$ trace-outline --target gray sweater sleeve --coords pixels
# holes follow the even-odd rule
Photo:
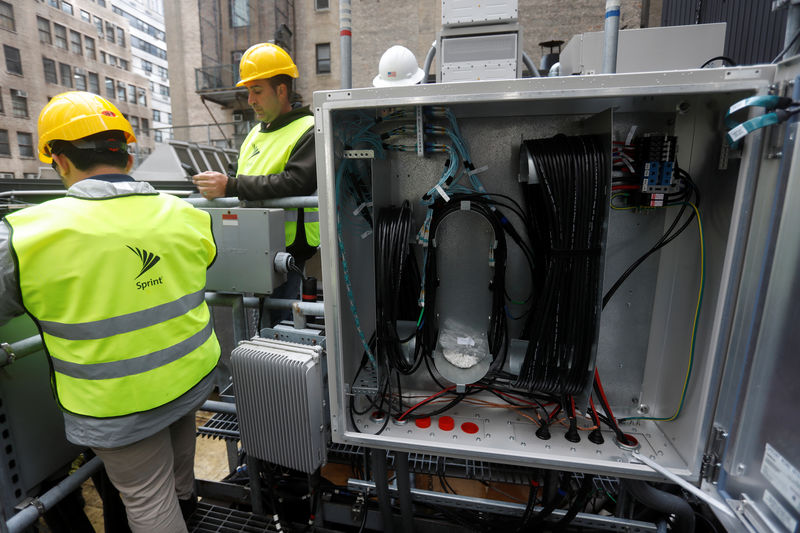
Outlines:
[[[235,196],[242,200],[260,200],[293,196],[306,196],[313,195],[317,188],[314,131],[313,126],[299,139],[290,155],[283,171],[275,174],[259,175],[240,175],[236,178],[229,179],[226,188],[226,196]]]
[[[10,245],[10,233],[9,228],[5,222],[0,221],[0,324],[4,324],[16,316],[23,314],[25,311],[22,305],[17,272]]]

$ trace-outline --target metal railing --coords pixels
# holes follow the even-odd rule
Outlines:
[[[234,88],[239,79],[239,70],[238,65],[229,64],[220,66],[204,67],[195,69],[196,89],[198,91],[220,89],[229,89]]]

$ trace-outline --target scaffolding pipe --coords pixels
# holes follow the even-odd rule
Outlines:
[[[246,201],[246,207],[283,208],[317,208],[319,204],[318,196],[299,196],[297,197],[288,197],[257,201]],[[210,200],[200,197],[184,198],[184,200],[196,207],[201,208],[207,208],[216,207],[220,208],[243,207],[242,202],[237,198],[221,198]]]
[[[8,365],[19,359],[37,351],[43,348],[43,343],[39,334],[10,344],[6,343],[0,343],[0,368]],[[285,299],[274,299],[268,298],[265,302],[265,307],[273,309],[287,309],[298,312],[304,316],[324,316],[324,302],[307,302]],[[213,292],[207,292],[205,298],[208,305],[233,306],[237,298],[237,294],[221,294]],[[240,297],[242,307],[259,309],[259,298],[255,297]]]
[[[351,44],[352,35],[351,20],[351,4],[350,0],[339,0],[340,29],[340,51],[341,73],[341,89],[347,89],[352,88],[352,67]]]
[[[32,504],[26,507],[10,518],[6,523],[9,533],[20,533],[33,524],[47,511],[51,509],[69,494],[80,487],[89,477],[101,468],[103,462],[99,457],[95,457],[89,461],[59,483],[39,497],[34,499]]]
[[[387,477],[387,457],[386,450],[380,449],[371,449],[370,453],[372,465],[372,470],[378,501],[383,523],[383,532],[393,533],[392,512]]]
[[[603,63],[603,73],[607,74],[616,72],[617,53],[619,33],[620,9],[621,0],[606,0],[604,38]]]
[[[219,401],[207,400],[198,409],[203,411],[235,415],[237,414],[235,403]]]

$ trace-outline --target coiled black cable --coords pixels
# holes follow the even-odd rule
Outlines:
[[[508,346],[508,326],[505,311],[505,274],[507,251],[504,224],[499,213],[492,209],[492,202],[485,198],[468,195],[454,194],[448,203],[440,199],[433,204],[433,214],[429,230],[430,240],[434,243],[438,226],[447,216],[468,206],[469,210],[482,216],[492,228],[495,240],[493,275],[489,285],[492,296],[490,319],[487,335],[489,350],[493,362],[489,372],[498,371],[502,366]],[[437,270],[436,247],[430,246],[425,267],[425,303],[417,343],[424,357],[432,357],[438,336],[438,324],[436,318],[436,295],[439,282],[439,274]]]
[[[609,165],[605,148],[597,136],[570,137],[558,135],[552,138],[524,141],[522,149],[527,151],[534,165],[538,183],[527,185],[525,195],[533,226],[535,268],[540,274],[532,280],[537,296],[524,331],[529,343],[525,358],[515,386],[529,390],[571,395],[580,393],[589,381],[590,363],[599,319],[600,259],[608,193]]]
[[[412,361],[407,360],[403,352],[402,345],[407,339],[401,339],[397,331],[397,323],[399,319],[414,320],[414,310],[417,309],[416,295],[413,290],[401,290],[404,286],[419,287],[420,283],[417,265],[409,246],[412,224],[411,210],[408,200],[399,207],[384,207],[378,213],[375,228],[376,317],[377,354],[379,358],[385,358],[389,367],[403,374],[413,373],[417,368],[421,360],[415,353]]]

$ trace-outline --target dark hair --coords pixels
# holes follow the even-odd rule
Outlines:
[[[78,170],[85,171],[99,165],[107,165],[123,169],[128,165],[128,152],[124,132],[114,130],[102,132],[80,139],[80,141],[102,142],[116,141],[126,148],[115,149],[108,147],[91,148],[83,149],[76,147],[71,141],[58,140],[52,141],[50,145],[52,154],[64,154]]]
[[[293,78],[290,76],[285,74],[281,74],[267,79],[272,87],[276,92],[279,85],[285,85],[287,90],[287,98],[291,97],[293,90]]]

